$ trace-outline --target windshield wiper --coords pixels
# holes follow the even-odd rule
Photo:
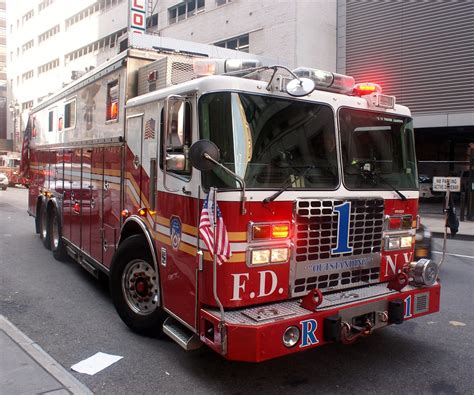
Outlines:
[[[315,168],[315,166],[307,166],[303,167],[304,171],[300,174],[296,175],[294,179],[293,177],[292,179],[293,175],[289,175],[286,180],[282,187],[276,192],[272,195],[264,199],[263,200],[262,202],[266,204],[273,201],[285,191],[295,182],[306,176],[306,175],[309,171],[310,170]]]
[[[408,198],[393,185],[383,177],[376,173],[375,170],[367,170],[362,168],[361,171],[361,175],[365,178],[371,181],[372,181],[373,184],[377,184],[377,181],[382,181],[385,185],[389,186],[392,190],[398,194],[402,201],[406,201],[407,199]]]

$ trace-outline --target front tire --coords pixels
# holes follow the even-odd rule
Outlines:
[[[50,228],[50,234],[51,248],[54,258],[59,261],[65,261],[67,257],[67,253],[65,244],[62,238],[62,231],[60,219],[58,211],[56,208],[53,208],[51,214],[49,222]]]
[[[50,233],[49,226],[49,220],[48,215],[47,204],[45,203],[41,205],[39,221],[40,237],[46,249],[51,249]]]
[[[119,315],[126,325],[135,332],[149,336],[161,336],[163,323],[167,316],[161,307],[159,277],[153,262],[148,243],[142,235],[135,235],[126,239],[119,247],[115,255],[110,275],[110,291],[114,305]]]

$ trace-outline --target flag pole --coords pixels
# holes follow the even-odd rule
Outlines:
[[[209,194],[212,195],[212,200],[213,208],[212,206],[213,218],[212,224],[213,228],[213,242],[214,246],[213,259],[213,294],[220,311],[221,319],[219,323],[219,329],[221,336],[221,352],[224,356],[227,351],[227,346],[225,330],[224,317],[224,309],[222,304],[218,296],[217,289],[217,251],[216,247],[217,243],[216,235],[217,221],[217,188],[211,187]]]

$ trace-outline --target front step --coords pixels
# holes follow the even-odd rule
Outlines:
[[[183,348],[187,351],[195,350],[201,347],[202,343],[198,335],[192,332],[181,324],[178,321],[171,317],[168,317],[163,324],[163,332],[166,334]]]

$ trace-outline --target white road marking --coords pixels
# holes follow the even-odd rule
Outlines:
[[[454,321],[449,321],[450,324],[454,326],[466,326],[466,324],[462,322]]]
[[[459,257],[463,258],[474,259],[474,256],[465,255],[457,254],[446,253],[447,256]],[[438,254],[442,254],[442,252],[436,251],[432,251],[433,253]]]

